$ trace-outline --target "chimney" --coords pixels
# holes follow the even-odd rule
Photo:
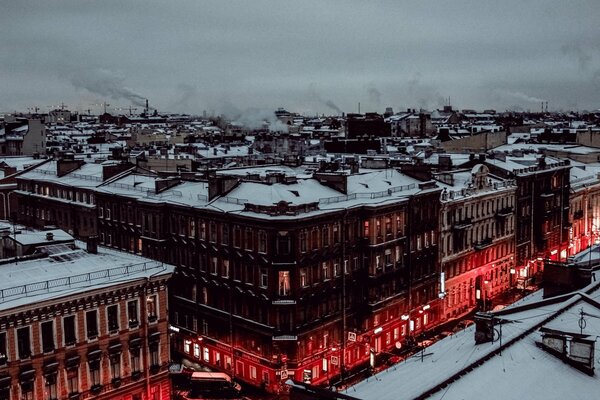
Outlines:
[[[209,201],[213,200],[215,197],[219,196],[224,195],[234,188],[238,184],[239,180],[235,177],[221,176],[211,176],[208,181],[209,187]]]
[[[54,234],[51,232],[47,232],[46,235],[46,240],[49,241],[53,241],[54,239]]]
[[[87,239],[87,252],[91,254],[97,254],[97,250],[98,246],[97,241],[97,236],[89,236]]]
[[[72,154],[65,154],[64,158],[60,158],[56,160],[57,170],[57,177],[61,177],[71,172],[80,168],[85,162],[84,160],[76,160]]]

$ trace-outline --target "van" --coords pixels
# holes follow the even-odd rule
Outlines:
[[[193,372],[190,378],[190,391],[183,398],[187,400],[196,399],[218,398],[229,399],[235,399],[240,398],[241,387],[238,383],[234,382],[228,374],[219,372]]]

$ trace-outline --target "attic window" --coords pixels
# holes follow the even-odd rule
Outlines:
[[[288,190],[297,197],[299,197],[299,192],[295,190]]]

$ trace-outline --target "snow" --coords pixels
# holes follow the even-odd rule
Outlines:
[[[167,274],[171,274],[174,270],[173,266],[125,253],[98,247],[98,254],[91,254],[79,249],[46,258],[0,265],[0,310],[6,310],[16,307],[59,298],[136,280]]]
[[[18,233],[14,235],[15,241],[23,245],[30,245],[48,243],[52,243],[60,241],[71,241],[75,239],[72,236],[60,229],[54,229],[56,230],[40,231],[29,231]],[[47,234],[52,234],[53,238],[52,240],[47,240]]]
[[[552,399],[557,398],[586,399],[600,390],[600,377],[587,375],[569,366],[559,359],[536,346],[541,339],[540,327],[579,333],[580,310],[589,315],[586,319],[587,324],[582,333],[595,338],[600,330],[600,304],[595,302],[600,296],[600,285],[594,282],[585,290],[589,295],[582,292],[560,296],[552,299],[542,300],[539,293],[532,297],[494,314],[497,318],[505,319],[506,323],[502,324],[502,350],[499,354],[500,340],[476,345],[474,339],[475,325],[442,340],[425,349],[423,358],[418,354],[344,391],[348,395],[367,400],[399,400],[416,398],[437,385],[446,382],[446,386],[433,393],[429,398],[450,400],[455,399]],[[446,380],[453,376],[457,379],[451,382]],[[595,360],[600,355],[596,347]]]

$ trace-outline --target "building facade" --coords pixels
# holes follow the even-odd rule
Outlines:
[[[173,271],[173,267],[150,260],[120,254],[102,249],[97,253],[91,248],[91,254],[71,245],[59,244],[45,247],[48,257],[21,261],[17,265],[5,262],[0,267],[3,277],[0,290],[0,399],[83,399],[87,398],[110,399],[170,399],[170,384],[167,368],[169,359],[167,305],[167,281]],[[5,273],[17,267],[27,279]]]
[[[440,173],[437,177],[444,189],[441,195],[440,233],[441,285],[440,296],[443,300],[445,318],[455,317],[475,308],[484,309],[489,308],[490,298],[512,287],[515,271],[514,213],[516,185],[513,180],[501,180],[491,175],[487,166],[478,163],[471,170]]]

